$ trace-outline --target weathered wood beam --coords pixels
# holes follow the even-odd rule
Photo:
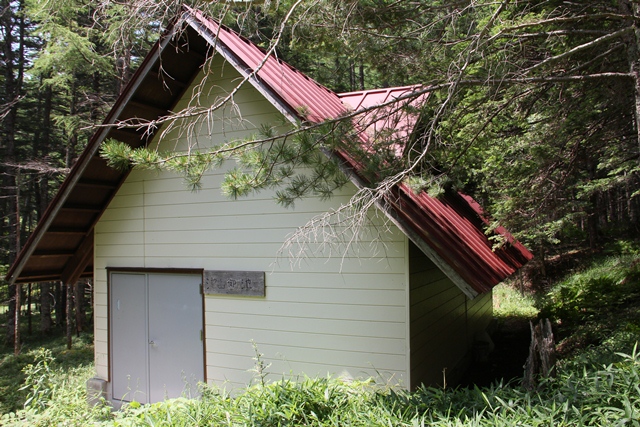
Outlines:
[[[45,258],[70,257],[74,255],[74,253],[73,252],[67,251],[35,251],[32,255],[32,257]]]
[[[93,228],[87,235],[66,265],[61,275],[61,279],[64,284],[75,284],[83,273],[89,261],[93,259],[94,232]]]

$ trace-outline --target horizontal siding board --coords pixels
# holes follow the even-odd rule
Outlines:
[[[355,274],[365,269],[369,273],[379,274],[392,273],[402,266],[403,260],[399,258],[394,258],[377,262],[373,260],[362,260],[367,262],[351,262],[345,263],[342,259],[332,258],[328,259],[316,258],[304,259],[290,267],[289,260],[282,260],[278,263],[274,264],[276,254],[265,254],[265,258],[246,258],[240,259],[236,257],[212,258],[205,257],[203,253],[198,257],[183,256],[175,252],[173,255],[146,257],[143,266],[149,268],[192,268],[203,268],[213,270],[265,271],[269,272],[279,269],[304,271],[309,274],[322,273],[332,273],[340,271],[347,274]],[[110,267],[118,265],[110,262]],[[128,262],[122,267],[129,266]]]
[[[119,256],[99,257],[95,258],[97,262],[101,262],[104,266],[104,268],[111,267],[134,268],[146,267],[144,257],[127,256],[120,252]]]
[[[264,214],[255,211],[249,214],[240,214],[232,216],[217,216],[213,214],[206,216],[206,212],[199,216],[166,217],[160,218],[148,218],[144,219],[145,230],[151,233],[179,231],[188,232],[200,231],[204,233],[210,231],[224,231],[230,233],[235,231],[264,230]],[[270,229],[279,230],[283,237],[278,241],[282,242],[299,227],[304,225],[311,218],[308,213],[289,211],[284,211],[277,215],[269,217]],[[403,242],[403,237],[397,229],[390,231],[383,230],[379,233],[364,229],[359,239],[367,244],[374,238],[383,238],[385,242]],[[337,233],[344,242],[351,234],[336,228]],[[396,252],[398,249],[393,248]]]
[[[137,179],[138,171],[132,171],[125,181],[118,190],[116,197],[119,198],[123,198],[127,196],[135,195],[139,195],[143,193],[143,182]],[[109,205],[111,208],[112,204]]]
[[[102,245],[96,245],[96,250],[98,250],[101,257],[109,258],[113,259],[121,256],[126,253],[128,257],[143,257],[145,254],[145,249],[144,245],[138,242],[138,244],[124,244]]]
[[[492,320],[493,315],[492,294],[491,292],[478,297],[468,303],[469,307],[469,335],[470,345],[472,345],[477,334],[486,330]]]
[[[95,319],[95,322],[94,327],[95,331],[101,330],[104,331],[108,331],[108,322],[106,316],[104,317],[100,317]]]
[[[423,285],[415,291],[417,291],[422,288],[427,287],[427,285],[437,282],[447,278],[445,274],[440,270],[436,268],[432,268],[434,269],[425,270],[419,273],[412,274],[410,279],[415,282]]]
[[[110,203],[109,207],[112,209],[124,208],[128,208],[143,207],[144,203],[143,195],[140,194],[122,195],[119,192],[116,198],[115,196]]]
[[[224,326],[207,326],[207,336],[216,337],[210,342],[223,341],[229,342],[233,341],[245,344],[255,342],[259,350],[264,342],[274,346],[286,347],[291,346],[322,350],[335,350],[361,352],[363,348],[370,352],[381,354],[404,355],[404,340],[397,338],[388,338],[353,336],[344,336],[339,328],[335,330],[335,334],[302,332],[295,332],[276,330],[263,330]]]
[[[456,351],[458,346],[462,345],[462,350],[466,349],[466,343],[464,339],[459,342],[451,342],[450,337],[444,340],[440,339],[440,335],[432,338],[432,341],[422,344],[422,346],[413,350],[416,357],[413,357],[410,363],[410,369],[414,372],[420,372],[422,366],[425,366],[427,371],[435,370],[440,373],[445,368],[452,369],[464,355],[464,351],[460,352]],[[449,333],[457,333],[452,328]]]
[[[268,287],[270,301],[289,302],[307,302],[329,304],[363,305],[380,306],[394,306],[403,307],[406,298],[404,290],[393,291],[385,290],[381,291],[364,289],[360,290],[334,289],[330,291],[326,289],[304,288],[286,288]]]
[[[145,235],[142,231],[133,230],[128,232],[108,233],[100,233],[99,242],[96,246],[101,247],[111,246],[116,245],[131,245],[142,244],[144,243]]]
[[[292,230],[291,225],[282,228],[254,229],[244,229],[240,228],[232,229],[168,230],[152,230],[146,229],[144,233],[145,241],[150,244],[203,244],[221,242],[227,243],[240,242],[251,244],[278,243],[280,247],[285,241],[288,235]],[[380,252],[384,250],[387,255],[405,256],[401,245],[382,247],[376,240],[372,240],[370,236],[366,236],[351,245],[354,250],[373,252]],[[311,246],[317,248],[319,243]],[[256,217],[252,222],[256,223]]]
[[[404,291],[404,276],[399,274],[382,274],[364,273],[360,272],[356,273],[319,273],[312,275],[297,271],[289,271],[267,272],[266,277],[270,287],[280,287],[288,289],[297,289],[312,288],[323,289],[328,291],[334,289],[342,290],[355,289],[380,291],[385,290]]]
[[[98,359],[96,358],[95,368],[96,372],[96,376],[99,378],[106,379],[108,378],[108,368],[105,361],[105,363],[98,363],[98,360],[102,360],[103,359]]]
[[[109,234],[116,234],[136,232],[143,232],[145,224],[143,219],[117,220],[112,221],[104,219],[97,224],[95,229],[96,239],[102,243]]]
[[[97,317],[101,317],[106,318],[107,314],[107,306],[105,305],[95,305],[94,310],[94,315]]]
[[[321,378],[331,375],[350,379],[354,378],[358,379],[373,378],[380,384],[391,384],[402,383],[403,372],[388,370],[384,372],[377,371],[372,368],[363,369],[358,367],[348,367],[324,364],[313,364],[274,359],[266,372],[266,382],[273,382],[285,379],[294,381],[303,380],[307,377],[316,378]],[[207,371],[209,375],[210,383],[214,383],[228,390],[238,391],[250,385],[260,381],[250,369],[254,369],[252,364],[248,369],[245,364],[238,368],[225,366],[207,365]],[[296,374],[304,371],[305,375]]]
[[[265,243],[221,243],[194,243],[152,244],[147,242],[144,253],[148,257],[169,257],[176,254],[181,258],[195,258],[205,254],[212,258],[224,258],[228,257],[237,258],[245,257],[251,259],[267,258],[271,261],[278,256],[281,245],[279,242]],[[349,260],[363,260],[359,264],[365,267],[374,263],[366,261],[375,256],[379,256],[382,248],[365,248],[350,248],[344,256],[334,253],[335,262],[344,264]],[[386,251],[386,261],[390,264],[395,264],[394,260],[403,259],[400,254]],[[138,254],[135,248],[140,241],[136,240],[129,244],[124,244],[120,246],[128,246],[133,254]],[[114,245],[100,245],[106,252]],[[333,255],[327,248],[327,258]],[[311,252],[317,257],[324,255]]]
[[[268,315],[258,315],[250,316],[242,314],[215,312],[207,312],[206,320],[207,332],[209,327],[217,327],[221,325],[232,325],[236,328],[244,328],[259,331],[278,331],[296,333],[323,334],[338,334],[348,337],[365,337],[391,339],[403,336],[405,326],[404,322],[351,320],[324,318],[299,318],[294,321],[290,318],[278,314]]]
[[[435,328],[424,330],[421,337],[416,338],[416,342],[420,343],[413,349],[419,353],[426,348],[435,348],[441,350],[458,346],[466,349],[466,321],[464,317],[460,317],[456,319],[450,319],[450,321]],[[451,339],[455,337],[460,339]],[[463,357],[463,354],[458,356]]]
[[[106,306],[108,302],[107,299],[106,286],[103,292],[103,288],[98,291],[97,287],[94,286],[93,301],[94,305],[102,305]]]
[[[410,339],[410,366],[412,387],[416,387],[420,384],[443,384],[443,372],[454,370],[464,356],[468,349],[467,312],[467,298],[441,271],[433,272],[433,265],[415,245],[410,244]]]
[[[462,306],[464,311],[464,295],[460,293],[456,289],[449,287],[450,288],[435,295],[432,300],[425,300],[422,304],[412,305],[411,308],[411,320],[417,320],[423,317],[426,312],[438,317],[445,316],[449,313],[453,312],[456,308]]]
[[[297,204],[294,210],[286,210],[271,200],[246,199],[233,201],[227,201],[213,202],[209,201],[200,203],[193,201],[175,204],[169,197],[164,205],[157,204],[151,205],[146,205],[145,218],[149,219],[160,218],[186,218],[207,216],[214,220],[218,217],[232,215],[247,215],[254,216],[258,214],[264,215],[271,214],[280,214],[291,212],[313,214],[321,213],[332,206],[318,199],[309,200],[304,203]],[[310,219],[311,215],[306,216]],[[136,212],[141,214],[141,211]]]
[[[423,255],[419,256],[413,255],[410,259],[410,263],[409,272],[411,276],[419,275],[423,273],[427,273],[434,270],[438,270],[437,266],[430,260]]]
[[[404,364],[404,355],[400,356],[395,355],[329,350],[300,347],[282,347],[263,343],[256,348],[262,354],[266,363],[272,360],[282,360],[292,363],[327,364],[339,367],[353,368],[363,370],[391,370]],[[256,361],[252,359],[253,349],[251,343],[240,343],[232,341],[222,341],[218,340],[212,341],[207,340],[207,363],[216,366],[228,366],[240,368],[244,365],[249,370]],[[216,348],[224,349],[224,352],[217,352]],[[247,359],[252,362],[247,364]]]
[[[452,300],[452,303],[445,307],[440,307],[420,317],[416,317],[415,321],[420,323],[423,327],[421,328],[413,328],[411,335],[412,339],[422,340],[422,336],[418,334],[428,333],[433,329],[438,330],[457,320],[458,318],[462,318],[466,319],[464,304],[455,304],[455,300]]]
[[[343,304],[324,304],[314,303],[280,302],[252,298],[238,299],[227,298],[224,302],[224,307],[221,307],[225,313],[231,313],[251,315],[261,315],[278,314],[284,317],[297,318],[313,318],[347,320],[357,320],[372,321],[383,319],[393,322],[403,322],[405,310],[403,306],[367,306]],[[212,311],[210,304],[205,304],[207,312]]]
[[[144,208],[140,206],[138,207],[108,208],[104,212],[101,218],[101,222],[104,221],[123,221],[136,220],[140,219],[144,217]]]
[[[417,288],[411,290],[411,305],[416,307],[419,310],[422,305],[428,308],[438,305],[441,301],[443,302],[451,298],[451,281],[447,278],[441,278],[441,279],[431,282],[424,286]]]
[[[489,294],[486,295],[484,295],[476,300],[469,302],[468,307],[468,316],[470,320],[477,318],[481,318],[485,316],[487,311],[489,307],[488,306],[492,304],[491,298],[486,298],[492,296]]]

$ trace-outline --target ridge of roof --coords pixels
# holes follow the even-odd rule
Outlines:
[[[251,81],[255,85],[263,85],[278,96],[300,119],[318,123],[332,118],[336,118],[345,113],[346,109],[337,94],[296,69],[282,60],[264,50],[233,30],[207,17],[200,11],[184,6],[187,13],[209,32],[209,36],[219,45],[215,47],[226,49],[234,56],[245,69],[245,73],[253,73],[259,81]]]

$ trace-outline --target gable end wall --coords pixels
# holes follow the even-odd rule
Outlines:
[[[370,245],[376,232],[369,233],[342,258],[340,253],[320,252],[292,268],[287,258],[276,259],[278,250],[289,233],[312,217],[346,202],[355,190],[350,186],[339,192],[329,202],[312,199],[296,203],[295,209],[288,210],[276,205],[268,191],[233,202],[220,193],[224,169],[206,173],[199,192],[190,192],[180,177],[164,172],[132,171],[95,228],[95,314],[96,370],[100,378],[109,379],[109,358],[107,290],[107,268],[193,268],[211,270],[265,271],[266,275],[266,294],[264,298],[210,295],[205,297],[206,376],[208,382],[231,388],[245,387],[251,382],[255,356],[252,340],[268,365],[269,380],[304,373],[311,376],[332,374],[350,377],[382,376],[381,381],[407,384],[408,348],[407,306],[408,292],[406,237],[394,227],[380,236],[383,245]],[[213,120],[196,123],[197,137],[190,140],[202,147],[253,134],[261,124],[282,123],[281,114],[248,84],[234,96],[242,116],[230,109],[218,110]],[[233,68],[219,61],[213,63],[209,72],[209,82],[202,86],[200,104],[209,106],[228,93],[240,78]],[[186,137],[177,131],[169,134],[161,149],[187,149]]]

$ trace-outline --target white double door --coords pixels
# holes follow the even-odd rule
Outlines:
[[[202,312],[201,275],[182,274],[110,272],[110,353],[112,400],[119,401],[149,403],[185,395],[192,396],[197,395],[197,383],[204,380],[203,317]]]

